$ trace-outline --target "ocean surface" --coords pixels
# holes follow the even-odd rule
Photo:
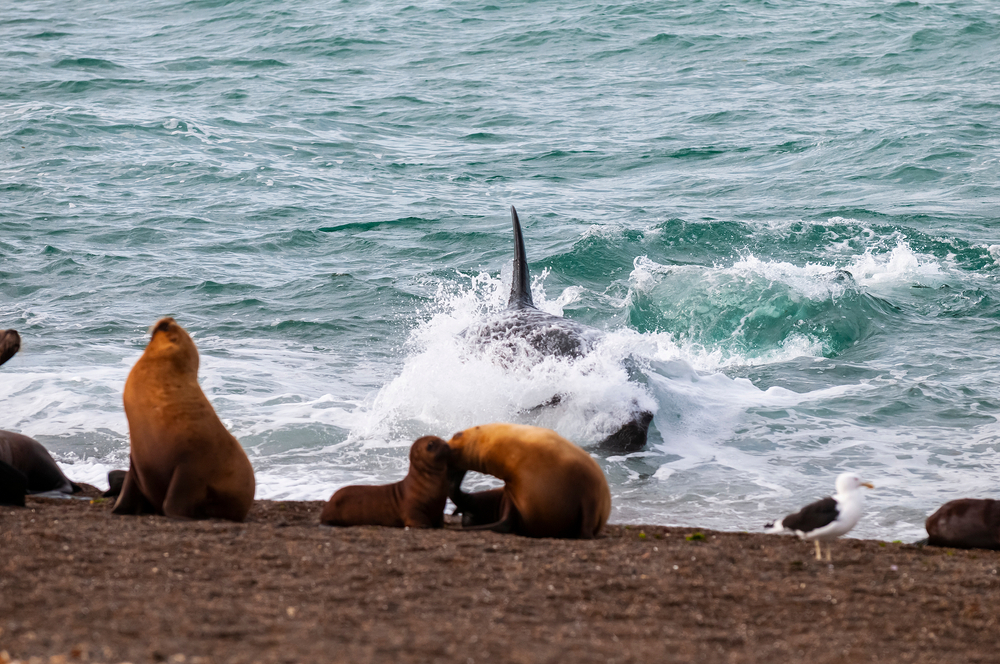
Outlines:
[[[34,436],[49,448],[72,479],[102,486],[108,470],[128,466],[128,431],[121,390],[157,319],[170,314],[191,332],[200,348],[202,387],[255,466],[258,499],[325,499],[340,485],[393,482],[405,474],[411,440],[493,421],[521,421],[552,427],[596,455],[612,486],[614,522],[675,524],[750,531],[832,491],[836,474],[851,469],[876,484],[854,535],[907,540],[922,537],[924,518],[947,499],[1000,496],[1000,7],[986,0],[789,2],[778,0],[411,2],[287,0],[23,1],[4,6],[0,28],[0,327],[20,330],[24,349],[0,370],[0,427]],[[462,330],[505,307],[512,256],[509,206],[521,213],[537,305],[607,333],[587,357],[502,361],[467,342]],[[623,456],[596,453],[596,442],[636,403],[656,413],[646,450]]]

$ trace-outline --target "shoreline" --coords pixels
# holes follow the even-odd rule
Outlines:
[[[376,527],[330,528],[317,524],[323,501],[255,501],[246,522],[178,521],[152,516],[112,516],[111,502],[28,497],[27,508],[0,507],[0,651],[13,661],[60,662],[461,662],[782,662],[813,661],[975,662],[996,660],[994,630],[1000,620],[1000,551],[957,550],[843,538],[833,543],[833,564],[814,560],[812,544],[793,537],[666,526],[609,525],[597,540],[532,539],[486,532],[462,532],[453,525],[441,530],[407,530]]]

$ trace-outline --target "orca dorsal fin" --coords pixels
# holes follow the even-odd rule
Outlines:
[[[519,309],[534,306],[530,288],[530,279],[526,257],[523,238],[518,216],[515,208],[511,205],[511,210],[515,249],[510,297],[508,303],[508,308]]]

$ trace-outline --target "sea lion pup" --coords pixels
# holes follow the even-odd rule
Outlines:
[[[176,518],[217,518],[242,521],[251,507],[255,489],[253,469],[244,450],[223,425],[197,382],[199,359],[197,348],[188,333],[169,316],[157,322],[153,328],[149,344],[127,377],[123,398],[130,434],[130,465],[113,511],[117,514],[157,513]]]
[[[444,510],[448,494],[448,466],[449,448],[443,439],[435,436],[424,436],[414,442],[409,451],[410,468],[404,480],[392,484],[376,486],[347,486],[336,491],[324,507],[320,519],[322,524],[336,526],[376,525],[390,527],[441,528],[443,524]]]
[[[962,548],[1000,549],[1000,501],[989,499],[967,499],[948,501],[928,518],[925,525],[929,536],[926,543],[935,546]]]
[[[552,430],[533,426],[497,423],[474,427],[455,434],[448,442],[449,449],[450,497],[463,517],[463,523],[477,529],[510,532],[526,536],[589,539],[598,536],[608,519],[611,507],[611,497],[606,479],[599,465],[584,451]],[[506,483],[503,488],[472,494],[461,493],[460,484],[467,470],[493,475]]]
[[[20,337],[17,331],[10,329],[5,330],[0,330],[0,366],[16,354],[20,348]]]
[[[31,494],[55,491],[68,494],[78,492],[82,489],[67,478],[44,446],[36,440],[24,435],[7,431],[0,431],[0,462],[4,462],[18,471],[25,477],[25,492]]]

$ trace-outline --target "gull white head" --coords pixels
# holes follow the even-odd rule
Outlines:
[[[838,494],[845,494],[853,492],[862,487],[872,489],[875,487],[869,482],[863,480],[856,473],[846,472],[839,475],[836,480],[835,486]]]

